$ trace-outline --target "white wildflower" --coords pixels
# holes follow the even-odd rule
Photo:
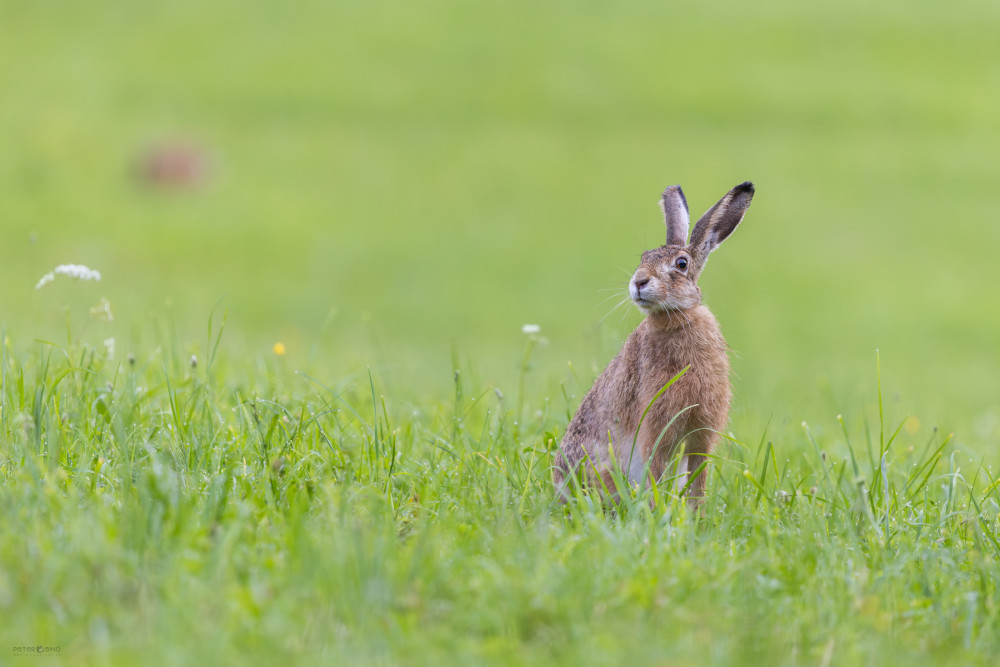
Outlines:
[[[529,335],[538,334],[540,331],[540,326],[537,324],[524,324],[522,327],[522,332]]]
[[[90,280],[99,281],[102,277],[99,271],[93,270],[83,265],[69,264],[64,264],[56,266],[53,271],[43,275],[36,285],[36,289],[40,289],[47,284],[54,281],[56,275],[65,275],[77,280]]]
[[[113,337],[105,339],[104,344],[106,351],[108,359],[113,359],[115,352],[115,339]]]
[[[90,309],[90,314],[92,318],[110,322],[114,320],[110,302],[105,298],[101,298],[98,304]]]

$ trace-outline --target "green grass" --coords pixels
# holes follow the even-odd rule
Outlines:
[[[456,368],[453,392],[410,405],[383,394],[378,377],[328,378],[318,369],[297,373],[278,356],[236,362],[223,351],[212,358],[212,335],[203,347],[180,350],[167,345],[134,349],[135,362],[112,360],[85,345],[5,344],[3,357],[0,558],[0,603],[4,646],[56,646],[65,664],[344,662],[387,664],[619,664],[624,660],[677,664],[992,664],[1000,654],[1000,600],[995,577],[1000,548],[1000,486],[989,467],[952,444],[950,434],[911,435],[906,421],[879,403],[822,424],[747,432],[738,423],[713,464],[703,516],[695,516],[663,484],[655,511],[642,493],[605,508],[594,496],[578,495],[565,507],[554,502],[549,472],[551,439],[567,422],[562,400],[525,403],[472,380]]]
[[[0,1],[0,321],[4,330],[0,427],[0,635],[7,646],[52,644],[66,664],[302,662],[453,663],[989,664],[997,661],[997,444],[1000,440],[1000,330],[996,158],[1000,153],[1000,13],[995,2],[671,2],[322,2],[62,2]],[[668,183],[681,182],[695,215],[745,178],[759,188],[745,221],[711,260],[700,285],[731,346],[735,397],[727,441],[713,464],[704,516],[692,517],[665,492],[655,513],[641,496],[608,511],[589,497],[554,507],[546,468],[549,447],[639,315],[613,308],[640,253],[663,240],[656,196]],[[212,156],[208,181],[193,191],[158,191],[138,184],[130,169],[146,146],[180,138],[195,141]],[[101,283],[34,285],[53,265],[73,262],[102,271]],[[89,314],[103,297],[111,304],[112,321]],[[543,339],[525,340],[524,323],[538,323]],[[2,648],[0,663],[24,661]]]

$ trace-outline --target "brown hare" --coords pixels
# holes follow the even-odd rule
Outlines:
[[[683,457],[677,464],[678,488],[688,487],[691,504],[697,504],[704,494],[706,476],[703,471],[691,482],[686,478],[706,461],[727,422],[731,394],[727,346],[715,317],[703,303],[697,281],[710,253],[736,229],[755,195],[752,182],[738,184],[698,220],[686,245],[689,222],[688,206],[680,186],[667,187],[660,201],[667,229],[665,246],[645,252],[628,286],[631,299],[646,316],[584,398],[555,455],[553,477],[563,499],[570,474],[583,467],[583,483],[615,493],[614,472],[616,465],[631,484],[660,481],[683,440]],[[653,401],[666,384],[686,367],[686,372]]]

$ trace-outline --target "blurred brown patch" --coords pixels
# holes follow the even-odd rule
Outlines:
[[[207,182],[210,174],[210,162],[207,150],[189,141],[172,141],[149,147],[140,155],[135,164],[135,174],[138,180],[145,185],[159,189],[172,190],[186,190],[199,188]]]

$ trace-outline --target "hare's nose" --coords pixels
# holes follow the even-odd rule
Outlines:
[[[633,281],[637,289],[641,290],[644,287],[650,282],[650,276],[647,274],[636,274],[633,279]]]

